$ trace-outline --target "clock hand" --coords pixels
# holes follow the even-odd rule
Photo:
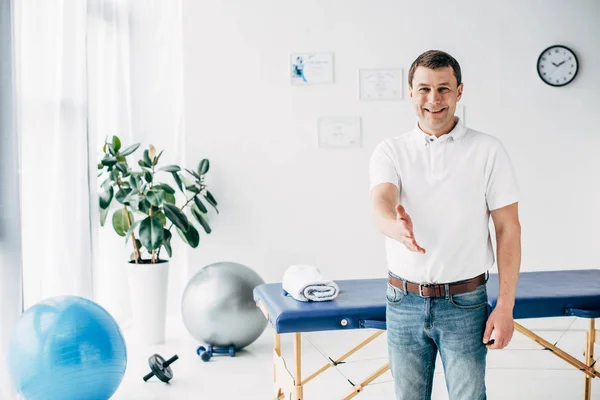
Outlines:
[[[557,67],[561,64],[557,64],[553,62],[550,62],[556,67]]]
[[[565,60],[564,60],[557,65],[556,66],[558,67],[565,63],[567,61]]]

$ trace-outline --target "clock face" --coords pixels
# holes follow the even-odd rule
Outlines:
[[[578,70],[578,60],[574,53],[568,47],[557,45],[548,48],[541,53],[538,59],[537,66],[537,70],[540,77],[544,82],[552,86],[564,86],[571,82],[577,74]]]

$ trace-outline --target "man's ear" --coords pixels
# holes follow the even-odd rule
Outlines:
[[[412,87],[409,86],[409,98],[412,98],[413,96],[413,91]]]
[[[463,91],[463,87],[464,83],[461,83],[457,88],[457,101],[459,101],[461,99]]]

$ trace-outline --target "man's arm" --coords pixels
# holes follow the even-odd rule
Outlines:
[[[521,260],[521,229],[518,217],[518,202],[490,212],[494,222],[497,246],[497,261],[499,273],[499,294],[497,304],[487,322],[483,340],[490,349],[502,349],[509,343],[514,332],[513,310]],[[487,344],[493,331],[495,335],[495,343]]]
[[[521,228],[518,216],[518,203],[514,203],[510,205],[490,212],[494,223],[496,235],[497,249],[497,261],[499,273],[499,293],[497,307],[506,307],[512,309],[514,305],[516,289],[521,261]]]
[[[371,192],[371,199],[372,211],[377,228],[385,235],[404,244],[409,250],[425,254],[425,250],[418,245],[414,237],[412,220],[401,205],[398,205],[398,189],[394,184],[388,183],[383,183],[374,187]]]

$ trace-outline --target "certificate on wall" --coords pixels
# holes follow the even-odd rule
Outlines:
[[[360,100],[403,100],[403,69],[364,69],[359,71],[359,96]]]
[[[318,119],[318,147],[328,149],[353,148],[361,148],[361,117],[323,117]]]
[[[290,72],[292,84],[299,85],[322,84],[333,83],[334,79],[333,60],[333,53],[295,53],[291,55],[290,64]]]

